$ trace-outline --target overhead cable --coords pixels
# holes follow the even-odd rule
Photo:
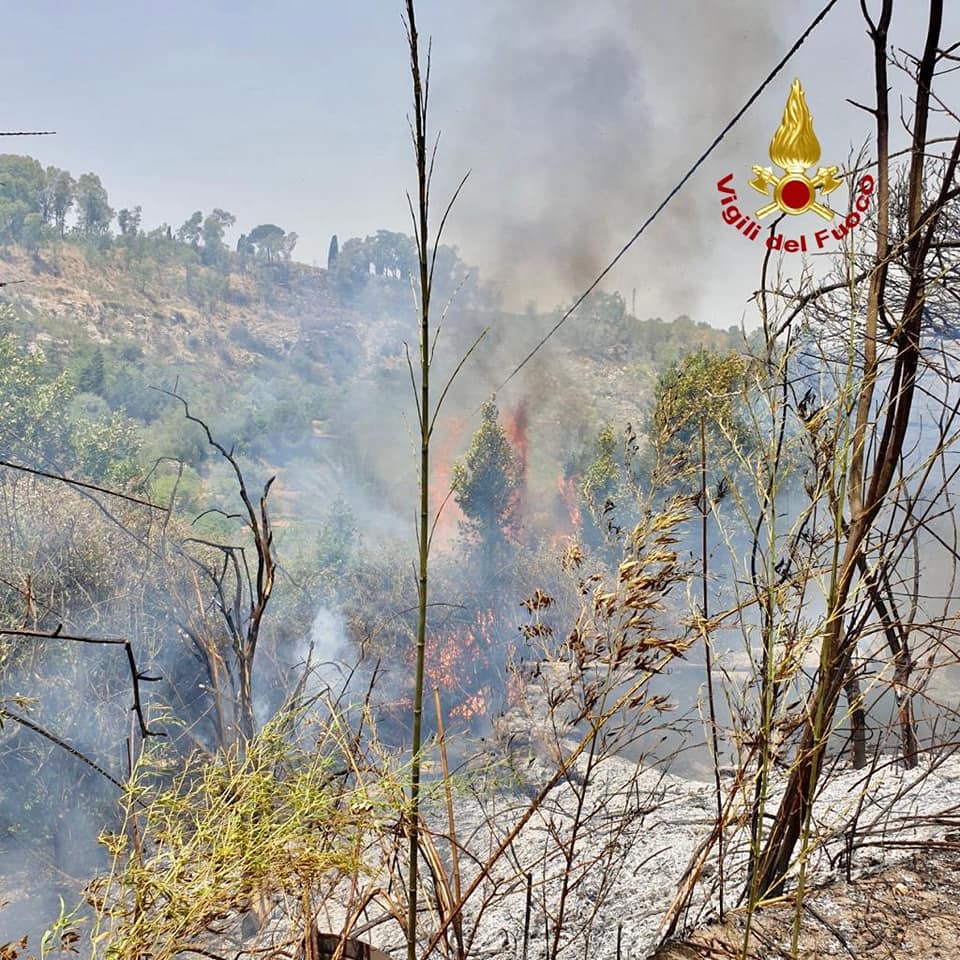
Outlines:
[[[668,204],[676,196],[729,132],[738,122],[785,66],[814,30],[827,16],[839,0],[830,0],[738,111],[687,171],[596,278],[497,388],[495,394],[504,388],[547,342],[597,287]]]

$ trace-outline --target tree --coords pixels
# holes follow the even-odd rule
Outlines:
[[[925,502],[931,492],[922,490],[929,469],[912,465],[908,434],[914,422],[916,397],[930,394],[930,387],[917,381],[936,367],[926,356],[931,310],[942,277],[957,269],[940,262],[955,246],[948,207],[957,197],[956,177],[960,161],[960,136],[955,126],[948,152],[938,158],[927,134],[934,100],[955,123],[957,114],[946,109],[932,87],[950,54],[940,51],[943,0],[930,0],[923,54],[906,62],[915,83],[913,116],[907,123],[910,140],[900,204],[892,197],[888,63],[893,0],[884,0],[876,17],[861,5],[873,46],[876,105],[868,110],[875,117],[877,161],[868,176],[874,203],[874,250],[858,263],[851,248],[849,276],[830,289],[850,290],[851,302],[834,318],[844,351],[836,381],[845,385],[834,402],[837,427],[808,402],[799,413],[827,456],[827,468],[818,479],[814,497],[826,501],[832,521],[825,610],[817,634],[819,669],[796,715],[803,719],[788,780],[761,852],[759,840],[765,814],[761,808],[755,817],[751,902],[783,891],[797,844],[810,838],[813,805],[824,772],[827,747],[841,694],[848,691],[856,765],[867,764],[865,738],[856,735],[863,704],[850,694],[863,622],[857,603],[873,607],[882,623],[887,620],[876,597],[884,576],[896,578],[896,557],[925,528],[925,521],[902,528],[890,517],[915,515],[917,501]],[[910,655],[895,635],[889,640],[899,687],[908,686]],[[941,458],[950,440],[941,427],[954,416],[944,402],[932,456]],[[823,290],[803,296],[791,316],[823,297]],[[778,335],[766,312],[762,316],[768,343]],[[807,850],[800,858],[799,893],[803,895]],[[911,614],[908,633],[921,632]],[[763,653],[772,664],[775,649]],[[905,748],[905,763],[915,763]],[[768,754],[766,735],[760,746]]]
[[[338,497],[330,506],[319,532],[316,543],[316,561],[319,568],[325,575],[341,579],[345,573],[356,549],[357,541],[357,524],[355,515],[344,499]]]
[[[65,223],[66,217],[75,200],[76,188],[76,183],[69,172],[50,166],[46,168],[45,179],[45,219],[54,226],[58,236],[62,239],[65,233]]]
[[[607,423],[599,432],[595,442],[595,456],[585,473],[581,487],[584,498],[593,509],[602,509],[605,502],[615,494],[621,482],[621,469],[616,460],[617,444],[613,426]]]
[[[247,236],[247,241],[255,251],[257,256],[265,260],[269,264],[275,262],[278,258],[289,259],[296,244],[298,238],[296,233],[288,233],[275,224],[262,224],[253,228]]]
[[[26,217],[32,213],[42,217],[45,176],[43,169],[34,158],[14,155],[0,155],[0,239],[8,243],[21,241]]]
[[[414,239],[404,234],[379,229],[376,236],[365,241],[369,255],[378,276],[385,276],[408,281],[416,267],[416,252]],[[435,270],[434,279],[438,277]]]
[[[120,210],[117,216],[118,225],[123,238],[132,239],[137,237],[139,233],[142,215],[141,207],[138,205],[131,210],[126,208]]]
[[[86,173],[79,178],[76,185],[76,200],[78,211],[78,227],[82,235],[87,238],[98,238],[106,235],[115,212],[109,205],[107,192],[96,174]]]
[[[124,416],[115,414],[108,418],[93,419],[83,415],[71,417],[68,411],[76,391],[67,373],[50,378],[48,361],[42,351],[28,353],[19,348],[12,336],[0,340],[0,445],[5,457],[15,459],[26,465],[61,472],[69,472],[74,476],[125,484],[137,471],[136,455],[139,445],[135,428]],[[84,385],[93,386],[104,378],[102,351],[98,363],[95,352],[89,364],[90,376]]]
[[[454,464],[451,486],[455,495],[455,500],[466,518],[464,526],[468,536],[480,544],[485,559],[490,567],[498,549],[504,545],[516,520],[517,496],[522,481],[521,469],[506,433],[500,423],[496,403],[492,399],[485,402],[481,409],[481,423],[474,434],[469,448],[463,460]]]
[[[613,425],[609,424],[602,427],[594,441],[593,458],[585,469],[580,485],[580,493],[587,507],[592,523],[584,525],[582,535],[584,542],[595,549],[604,545],[608,534],[616,535],[619,529],[627,526],[628,520],[634,520],[634,513],[630,510],[626,501],[629,490],[626,471],[622,454],[618,456],[619,443]]]
[[[722,468],[730,465],[730,453],[745,444],[749,431],[744,417],[743,404],[749,367],[748,360],[735,351],[723,353],[701,349],[683,356],[660,376],[654,389],[654,402],[648,425],[648,432],[657,461],[651,468],[669,472],[677,481],[696,466],[699,458],[691,452],[699,449],[700,424],[702,419],[707,427],[707,442],[711,452],[711,463]]]
[[[44,241],[46,229],[41,213],[31,212],[26,215],[22,225],[20,242],[29,252],[36,252]]]
[[[331,238],[328,250],[328,257],[327,270],[333,270],[337,265],[339,250],[338,238],[336,234],[333,234]]]
[[[209,265],[215,265],[223,262],[227,253],[227,249],[223,241],[226,229],[234,225],[236,221],[235,215],[216,207],[204,220],[202,226],[203,250],[202,261]]]
[[[69,436],[66,424],[65,411],[74,391],[65,373],[52,378],[44,375],[48,372],[46,357],[41,349],[29,354],[21,350],[12,336],[0,338],[0,420],[4,431],[0,439],[7,458],[18,458],[27,463],[41,463],[47,458],[56,458],[69,449]],[[8,306],[2,310],[5,317],[11,312]]]
[[[279,251],[281,258],[285,260],[289,260],[298,241],[298,236],[296,232],[290,231],[281,239]]]
[[[182,243],[186,243],[195,247],[198,246],[201,234],[203,219],[202,211],[197,210],[181,225],[176,234],[178,240]]]
[[[105,358],[101,348],[97,347],[88,360],[79,370],[76,383],[77,389],[82,393],[101,394],[104,386],[105,378]]]

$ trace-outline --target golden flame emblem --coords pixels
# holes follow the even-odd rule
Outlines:
[[[812,179],[805,172],[820,160],[821,148],[813,128],[813,118],[807,106],[803,89],[798,79],[794,79],[786,104],[782,120],[770,143],[769,154],[771,161],[784,172],[782,176],[775,175],[771,167],[753,166],[754,179],[749,182],[751,187],[768,197],[773,187],[773,200],[756,211],[755,215],[759,220],[777,210],[790,215],[797,215],[811,211],[828,220],[832,220],[836,212],[816,200],[818,190],[825,196],[842,184],[837,178],[838,166],[820,167]]]

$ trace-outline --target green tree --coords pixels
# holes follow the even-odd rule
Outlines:
[[[338,252],[335,280],[338,289],[342,296],[355,296],[360,293],[369,281],[371,264],[370,254],[366,241],[356,238],[348,238]]]
[[[41,349],[28,354],[20,348],[13,336],[0,338],[0,448],[6,456],[34,463],[45,457],[61,455],[69,445],[64,412],[73,392],[69,379],[65,374],[49,377],[46,357]]]
[[[248,235],[247,239],[258,256],[271,263],[279,250],[280,242],[285,234],[284,230],[275,224],[262,224],[253,228]]]
[[[328,258],[327,269],[331,270],[336,269],[339,252],[339,247],[337,234],[333,234],[331,238],[328,250]]]
[[[181,226],[176,233],[177,239],[182,243],[190,244],[195,247],[198,246],[202,230],[203,216],[201,211],[195,211]]]
[[[618,437],[613,424],[606,424],[600,429],[589,451],[577,459],[583,464],[579,492],[586,509],[586,515],[581,532],[582,542],[595,549],[614,548],[619,531],[631,529],[639,519],[637,508],[635,487],[630,468],[631,461],[629,441],[626,445]],[[571,472],[577,474],[576,462],[570,464]],[[614,560],[619,548],[609,555],[609,559]],[[628,437],[633,435],[628,427]]]
[[[77,184],[69,172],[57,168],[53,166],[48,166],[45,172],[44,203],[44,212],[45,220],[53,226],[61,240],[65,234],[65,224],[66,218],[75,201]]]
[[[137,205],[132,210],[125,208],[120,210],[117,216],[117,221],[122,237],[129,239],[135,238],[139,235],[142,216],[141,206]]]
[[[0,240],[7,243],[18,243],[22,238],[25,220],[32,213],[42,217],[45,176],[42,166],[32,157],[12,155],[0,155]]]
[[[97,347],[91,355],[89,359],[80,369],[77,375],[76,386],[78,391],[84,393],[101,394],[104,388],[105,376],[105,359],[102,349]]]
[[[733,351],[722,353],[702,349],[686,355],[661,375],[655,387],[653,409],[648,425],[651,443],[661,470],[666,469],[677,479],[699,462],[699,435],[701,418],[705,424],[711,464],[721,467],[729,466],[735,449],[742,449],[751,432],[744,418],[744,398],[748,385],[749,359]]]
[[[76,185],[76,200],[78,212],[78,227],[82,235],[88,238],[99,238],[107,235],[114,213],[108,202],[108,195],[98,176],[92,173],[87,173],[80,176]]]
[[[71,443],[73,456],[71,469],[109,484],[125,485],[139,473],[138,453],[142,444],[136,426],[121,413],[113,413],[110,417],[93,420],[82,418],[73,425]]]
[[[481,423],[474,434],[469,448],[463,460],[454,464],[451,485],[455,495],[455,500],[466,518],[464,525],[466,534],[481,546],[487,560],[493,560],[498,549],[505,544],[516,521],[518,494],[522,482],[521,469],[505,431],[500,423],[496,403],[491,399],[484,403],[481,409]]]
[[[606,424],[599,432],[595,442],[595,457],[586,470],[581,486],[583,497],[592,508],[601,508],[606,500],[614,496],[621,481],[620,468],[616,460],[617,442],[612,424]]]
[[[227,248],[223,241],[226,230],[235,224],[236,220],[235,215],[216,207],[203,221],[202,228],[203,249],[202,258],[204,263],[210,265],[220,265],[226,260]]]
[[[416,267],[416,250],[414,240],[405,234],[381,230],[372,238],[368,238],[365,242],[372,263],[378,276],[386,276],[407,281]]]
[[[122,413],[90,417],[82,409],[70,408],[76,392],[67,372],[51,377],[47,359],[41,350],[28,353],[20,348],[13,337],[0,338],[0,454],[25,464],[62,471],[76,477],[121,484],[126,482],[138,472],[139,441],[135,427]]]
[[[31,212],[25,216],[22,227],[20,242],[29,252],[36,252],[45,240],[46,230],[42,215],[36,212]]]
[[[262,224],[253,228],[247,236],[247,242],[255,249],[256,255],[270,264],[279,259],[289,259],[296,244],[298,238],[296,233],[288,233],[275,224]]]
[[[357,543],[357,524],[355,515],[344,499],[338,497],[330,506],[319,532],[316,545],[317,549],[316,558],[319,569],[324,575],[342,577],[354,556]]]

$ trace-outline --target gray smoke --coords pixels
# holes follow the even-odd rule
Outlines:
[[[775,36],[767,7],[748,0],[735,0],[716,12],[697,0],[655,4],[616,0],[590,5],[560,5],[543,0],[518,5],[499,0],[489,5],[488,34],[478,40],[474,62],[437,82],[437,122],[444,125],[442,165],[457,172],[472,167],[473,177],[455,215],[454,233],[504,292],[507,304],[516,308],[533,299],[546,308],[569,299],[593,279],[753,90],[787,42]],[[701,297],[704,248],[698,227],[716,218],[713,176],[727,161],[721,149],[706,171],[675,199],[606,287],[619,287],[629,299],[631,287],[638,287],[638,314],[691,312]],[[747,115],[733,136],[767,146],[771,117]]]

